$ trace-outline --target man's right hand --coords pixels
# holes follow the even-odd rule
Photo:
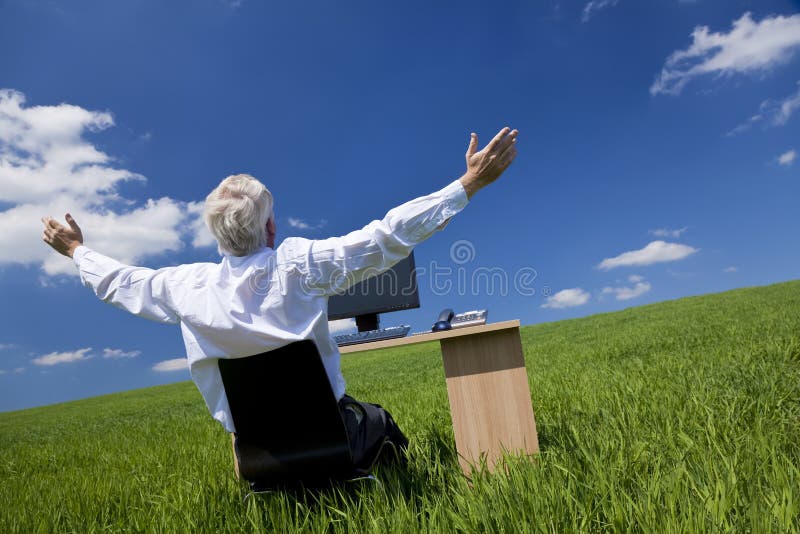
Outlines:
[[[478,141],[477,134],[472,133],[470,143],[466,154],[467,172],[459,179],[469,198],[470,198],[479,190],[497,179],[513,161],[517,153],[515,146],[518,131],[505,126],[482,151],[477,151]]]

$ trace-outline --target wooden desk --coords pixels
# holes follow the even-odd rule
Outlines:
[[[479,464],[481,455],[486,455],[486,463],[492,470],[504,452],[532,454],[538,451],[538,439],[520,337],[519,320],[515,320],[374,342],[340,347],[340,352],[344,354],[438,340],[441,347],[451,414],[459,460],[463,471],[469,475],[473,464]]]

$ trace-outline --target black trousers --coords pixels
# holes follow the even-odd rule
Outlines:
[[[409,442],[390,414],[379,405],[359,401],[346,394],[339,402],[339,407],[343,417],[355,466],[360,469],[369,470],[377,460],[385,458],[392,460],[403,458]]]

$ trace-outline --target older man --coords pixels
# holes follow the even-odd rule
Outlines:
[[[124,265],[83,245],[82,231],[70,214],[66,214],[67,227],[50,217],[44,217],[43,240],[63,255],[72,257],[82,280],[102,300],[141,317],[180,326],[193,379],[212,414],[230,433],[235,430],[217,364],[217,359],[244,357],[275,349],[299,340],[310,339],[316,343],[334,392],[342,409],[356,462],[386,438],[403,447],[407,442],[389,414],[379,407],[357,401],[345,395],[345,382],[340,369],[340,353],[328,330],[327,297],[364,278],[385,271],[412,252],[413,247],[445,227],[477,191],[497,179],[515,158],[517,131],[504,128],[479,152],[477,135],[472,133],[466,156],[467,170],[460,178],[435,193],[412,200],[389,211],[386,216],[344,236],[320,240],[287,238],[275,249],[276,227],[273,212],[273,197],[266,187],[249,175],[228,176],[206,198],[204,220],[215,237],[223,259],[218,263],[199,263],[154,269]]]

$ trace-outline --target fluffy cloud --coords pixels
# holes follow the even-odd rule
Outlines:
[[[102,356],[107,359],[117,359],[134,358],[140,355],[142,351],[125,351],[118,349],[104,348]]]
[[[745,121],[726,133],[726,137],[732,137],[748,130],[757,124],[761,124],[765,127],[772,127],[785,125],[796,110],[800,109],[800,82],[798,82],[798,90],[781,100],[766,100],[762,102],[757,113]]]
[[[677,229],[662,228],[658,229],[650,230],[649,233],[657,237],[667,237],[675,239],[679,238],[682,234],[688,230],[687,226]]]
[[[73,351],[63,352],[53,352],[33,359],[31,362],[38,366],[51,366],[60,364],[73,363],[92,359],[95,355],[91,353],[93,349],[89,347]],[[140,355],[141,351],[124,351],[120,349],[104,348],[101,356],[106,359],[121,359],[134,358]]]
[[[650,291],[651,289],[651,284],[645,281],[643,277],[636,275],[632,275],[628,277],[628,282],[634,285],[630,286],[605,287],[601,290],[603,294],[613,294],[617,300],[629,300],[640,296]]]
[[[599,11],[603,9],[615,6],[619,0],[591,0],[585,5],[580,19],[584,22],[588,22],[595,12]]]
[[[343,319],[330,321],[328,323],[330,333],[333,335],[352,332],[356,330],[356,324],[354,319]]]
[[[12,370],[6,370],[0,369],[0,375],[7,374],[17,374],[21,373],[25,371],[25,367],[18,367]]]
[[[322,228],[328,222],[324,219],[314,223],[307,221],[294,217],[289,217],[288,220],[290,227],[301,230],[316,229]]]
[[[590,294],[577,286],[576,288],[566,289],[562,290],[547,298],[546,302],[540,307],[547,308],[559,309],[580,306],[586,304],[590,298]]]
[[[41,217],[48,214],[60,219],[69,211],[83,228],[88,244],[124,262],[133,262],[147,255],[179,250],[183,247],[182,236],[187,233],[196,247],[210,244],[196,225],[198,206],[168,198],[150,199],[140,205],[119,195],[116,188],[124,182],[146,183],[146,179],[140,174],[113,166],[113,159],[84,138],[87,133],[102,131],[115,125],[110,112],[90,111],[74,105],[26,106],[24,95],[14,90],[0,90],[0,203],[9,205],[0,215],[0,265],[12,263],[37,264],[48,274],[75,273],[72,262],[58,255],[41,242]]]
[[[669,243],[658,240],[650,243],[642,249],[625,252],[615,257],[603,259],[598,268],[605,270],[623,266],[643,266],[663,262],[675,261],[685,258],[699,250],[687,245],[675,243]]]
[[[731,130],[726,133],[724,137],[733,137],[750,129],[755,125],[762,122],[764,117],[761,113],[759,113],[752,116],[745,121],[741,123]]]
[[[177,358],[159,362],[152,366],[152,370],[159,372],[170,372],[175,371],[184,370],[189,368],[188,360],[185,358]]]
[[[662,70],[650,88],[651,95],[666,94],[679,94],[687,83],[697,77],[707,74],[726,75],[762,72],[788,60],[800,44],[800,15],[767,17],[758,22],[753,20],[750,13],[745,13],[741,18],[733,22],[733,27],[728,33],[720,32],[711,33],[707,26],[697,26],[691,34],[692,42],[688,49],[675,51],[668,57]]]
[[[72,363],[89,360],[94,356],[90,355],[86,355],[93,349],[89,348],[85,348],[70,352],[54,352],[35,358],[31,362],[38,366],[52,366],[61,364]]]
[[[779,101],[765,101],[762,105],[762,109],[767,110],[770,114],[773,125],[784,125],[796,110],[800,109],[800,80],[797,84],[799,89],[794,93]]]
[[[725,273],[733,273],[738,272],[738,267],[734,266],[728,266],[721,270]]]
[[[191,202],[186,205],[187,212],[191,218],[188,227],[189,232],[192,237],[192,245],[195,247],[205,247],[217,245],[217,241],[205,223],[202,216],[203,214],[204,202]]]
[[[797,154],[796,150],[792,149],[780,155],[777,160],[779,164],[785,166],[791,166],[795,159]]]

